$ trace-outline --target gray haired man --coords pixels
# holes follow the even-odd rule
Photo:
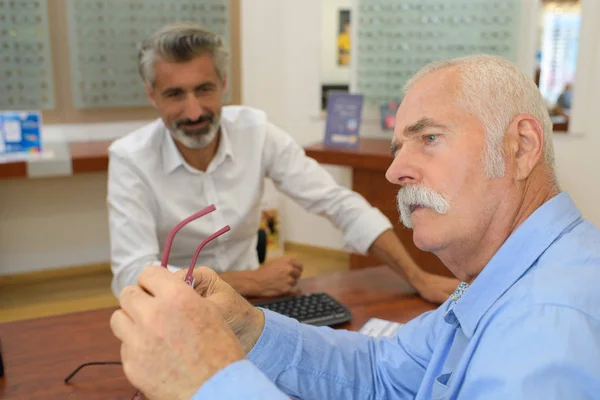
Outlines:
[[[164,27],[153,34],[143,43],[139,55],[139,67],[149,99],[161,116],[158,120],[116,141],[110,148],[108,196],[113,278],[112,287],[117,297],[125,285],[135,284],[144,266],[157,263],[171,229],[180,221],[209,204],[216,204],[216,211],[186,226],[176,237],[171,250],[169,268],[175,270],[188,265],[199,242],[228,223],[232,230],[209,244],[200,255],[199,264],[209,266],[243,296],[275,296],[290,293],[302,272],[302,264],[291,258],[277,258],[259,266],[256,251],[257,230],[260,220],[260,202],[265,178],[270,178],[278,189],[295,200],[308,211],[324,216],[343,231],[348,248],[361,253],[371,252],[404,276],[426,300],[442,303],[458,284],[457,280],[429,274],[417,266],[394,233],[390,221],[378,210],[371,206],[359,195],[338,185],[315,161],[307,157],[292,137],[270,122],[264,112],[244,106],[223,106],[223,97],[227,84],[226,68],[229,56],[220,37],[195,25],[177,24]]]
[[[153,399],[208,399],[237,398],[277,400],[291,397],[301,399],[449,399],[526,400],[600,399],[600,230],[584,219],[567,193],[561,191],[554,177],[552,125],[543,100],[532,79],[500,57],[474,56],[428,65],[408,84],[408,91],[398,111],[393,142],[394,158],[386,175],[389,181],[400,186],[401,218],[413,225],[413,239],[418,248],[435,253],[462,282],[456,294],[438,308],[405,324],[392,339],[380,340],[357,333],[304,325],[270,311],[252,307],[210,269],[197,268],[195,291],[164,269],[151,267],[143,271],[138,286],[127,287],[120,298],[123,309],[115,312],[111,320],[113,331],[122,342],[123,365],[130,381]]]

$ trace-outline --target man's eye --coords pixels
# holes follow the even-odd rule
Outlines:
[[[438,135],[432,134],[428,135],[426,135],[424,136],[424,140],[428,143],[432,143],[434,142],[438,139]]]

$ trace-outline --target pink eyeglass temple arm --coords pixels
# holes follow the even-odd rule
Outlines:
[[[176,225],[171,231],[167,239],[161,262],[162,267],[167,268],[170,252],[174,238],[178,231],[186,225],[191,222],[217,209],[214,204],[213,204],[188,217]],[[211,241],[230,230],[230,226],[228,225],[211,235],[201,242],[201,243],[197,248],[190,264],[184,280],[187,284],[193,287],[194,282],[193,275],[193,271],[199,254],[203,247]]]
[[[190,216],[179,223],[172,229],[167,239],[161,262],[161,265],[165,268],[167,268],[170,252],[173,240],[177,232],[183,227],[189,223],[215,210],[216,208],[214,204],[209,206]]]
[[[204,246],[214,239],[227,232],[230,230],[230,226],[226,224],[226,226],[222,228],[205,239],[203,240],[196,250],[185,277],[184,282],[190,286],[194,288],[194,282],[193,273],[196,262],[200,252]]]
[[[169,256],[173,240],[176,234],[182,227],[195,220],[217,209],[214,204],[203,209],[180,222],[172,229],[167,239],[161,262],[162,267],[167,268]],[[230,226],[228,224],[202,241],[196,250],[185,277],[184,282],[193,288],[194,283],[193,272],[196,262],[200,252],[209,242],[230,230]],[[144,397],[139,389],[130,400],[140,400]]]

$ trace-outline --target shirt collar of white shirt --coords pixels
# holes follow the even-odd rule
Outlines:
[[[159,122],[159,134],[163,135],[163,140],[162,153],[164,169],[165,174],[169,174],[176,170],[178,167],[183,166],[190,172],[195,173],[201,173],[186,162],[177,148],[171,134],[162,121]],[[220,128],[220,142],[217,151],[206,172],[210,173],[216,169],[220,164],[224,162],[227,157],[234,159],[234,155],[231,142],[226,127],[222,120]]]

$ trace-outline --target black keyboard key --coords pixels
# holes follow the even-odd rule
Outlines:
[[[304,294],[296,296],[263,301],[254,303],[255,306],[261,307],[287,316],[298,320],[303,323],[322,326],[325,325],[330,326],[349,321],[352,317],[349,310],[330,296],[325,293],[314,293],[310,294]]]

